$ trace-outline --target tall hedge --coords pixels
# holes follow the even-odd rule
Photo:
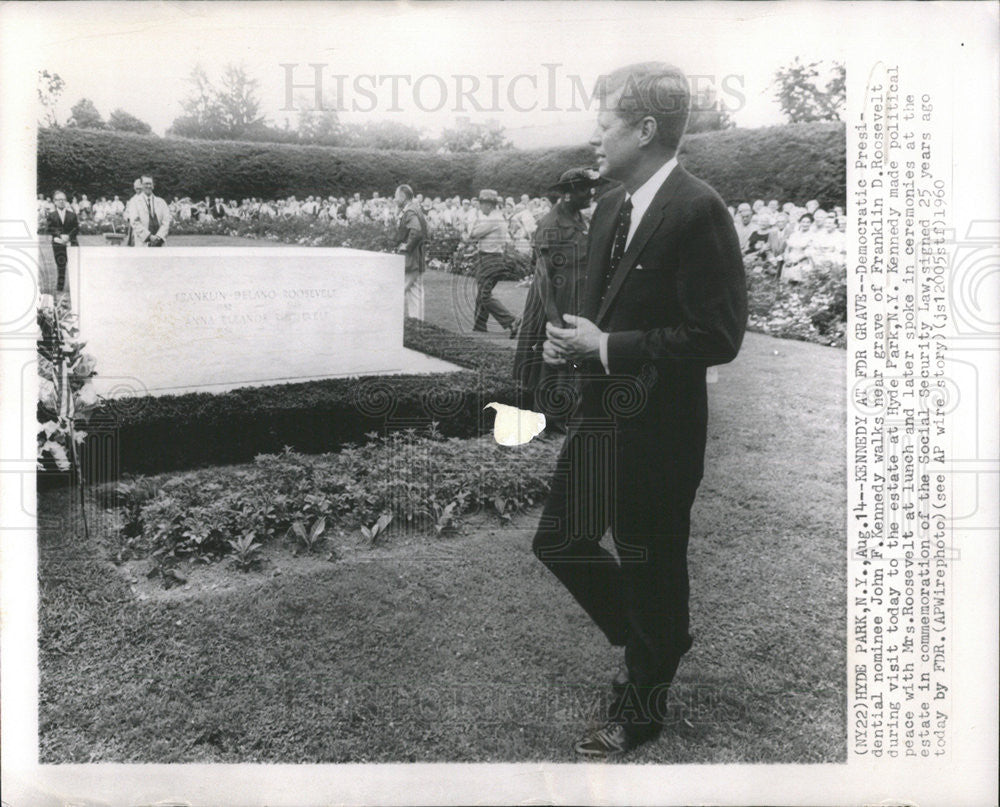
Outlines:
[[[843,123],[808,123],[753,129],[735,129],[691,135],[682,142],[681,158],[688,169],[714,187],[727,202],[735,203],[757,199],[787,201],[803,204],[810,199],[817,199],[823,206],[846,205],[846,150],[845,127]]]
[[[427,196],[472,195],[487,186],[505,195],[542,194],[567,168],[595,163],[590,146],[450,155],[279,144],[191,140],[77,129],[39,130],[38,187],[48,193],[58,187],[72,193],[94,196],[128,192],[134,179],[145,172],[154,175],[161,196],[274,197],[313,194],[388,193],[405,181]],[[735,129],[691,135],[683,142],[681,159],[690,170],[712,185],[730,203],[758,199],[803,202],[815,198],[825,205],[844,204],[846,197],[846,130],[842,123],[811,123],[755,129]]]
[[[174,196],[242,198],[247,197],[277,198],[295,194],[301,198],[309,194],[335,195],[389,193],[400,183],[410,183],[429,196],[467,194],[475,164],[474,155],[440,155],[430,152],[409,152],[243,142],[195,140],[67,128],[39,130],[37,172],[39,188],[48,194],[55,188],[92,197],[131,194],[132,181],[144,173],[154,176],[158,194],[170,198]]]

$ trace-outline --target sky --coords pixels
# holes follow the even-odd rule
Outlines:
[[[216,79],[227,64],[240,64],[258,81],[263,113],[273,122],[295,121],[299,106],[313,104],[317,74],[323,95],[340,95],[342,121],[395,120],[436,135],[462,115],[475,121],[496,120],[517,145],[558,145],[585,140],[596,114],[587,99],[598,76],[622,65],[647,60],[670,61],[686,71],[698,88],[713,87],[739,126],[754,127],[784,122],[770,87],[775,70],[798,56],[807,61],[844,61],[836,43],[848,35],[833,4],[797,3],[767,3],[412,3],[259,3],[55,4],[37,14],[39,46],[32,55],[40,68],[59,73],[66,83],[58,111],[64,120],[78,98],[89,97],[105,117],[118,106],[146,121],[161,135],[181,111],[180,101],[189,93],[188,74],[199,63]]]

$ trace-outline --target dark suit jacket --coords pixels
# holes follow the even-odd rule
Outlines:
[[[69,235],[69,245],[78,246],[77,238],[79,227],[78,219],[76,213],[68,207],[64,211],[65,217],[65,221],[60,221],[58,212],[53,210],[47,214],[47,230],[49,234],[53,236],[64,235]]]
[[[707,414],[706,367],[732,361],[740,348],[748,315],[744,268],[736,232],[726,206],[715,191],[677,165],[655,196],[604,291],[617,218],[626,195],[621,187],[601,197],[591,223],[583,316],[608,333],[608,376],[599,361],[587,361],[581,368],[581,403],[576,412],[586,419],[614,423],[620,435],[642,447],[647,458],[650,444],[662,450],[664,459],[701,476],[706,436]]]
[[[409,273],[422,272],[426,269],[425,258],[425,250],[428,231],[428,226],[423,212],[416,203],[411,202],[404,207],[397,222],[396,242],[405,244],[404,253],[404,272]]]

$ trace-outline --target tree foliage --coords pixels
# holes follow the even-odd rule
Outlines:
[[[150,134],[152,130],[150,125],[128,112],[120,108],[116,108],[110,115],[108,121],[108,127],[114,131],[129,132],[140,134]]]
[[[173,121],[167,134],[202,139],[230,139],[261,140],[268,129],[260,112],[260,101],[258,95],[259,82],[250,76],[244,67],[230,64],[225,69],[216,86],[201,65],[194,66],[188,78],[191,88],[189,94],[181,103],[184,114]],[[274,140],[288,140],[276,130]]]
[[[481,123],[463,121],[456,127],[444,130],[439,142],[441,150],[448,152],[478,152],[511,149],[512,145],[505,135],[502,127]]]
[[[713,88],[709,87],[694,95],[692,99],[691,110],[686,132],[692,134],[703,132],[724,130],[733,127],[734,123],[724,105],[720,103]]]
[[[829,78],[820,86],[822,61],[803,64],[797,56],[791,64],[778,70],[772,84],[780,108],[790,123],[801,123],[821,121],[839,121],[846,102],[846,72],[843,63],[834,63],[829,71]]]
[[[71,113],[67,125],[73,127],[91,129],[105,129],[106,125],[101,115],[92,101],[86,98],[81,98],[78,102],[71,107]]]
[[[429,143],[423,139],[422,133],[416,128],[395,121],[383,120],[381,121],[371,121],[359,124],[346,124],[341,128],[337,144],[344,147],[367,148],[382,150],[394,150],[417,151],[429,148]]]
[[[39,121],[40,125],[49,127],[58,126],[56,107],[65,85],[64,80],[56,73],[51,73],[47,70],[39,71],[36,91],[38,99],[42,109]]]

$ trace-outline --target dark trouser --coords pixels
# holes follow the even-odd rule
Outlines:
[[[67,246],[63,244],[53,243],[52,247],[58,275],[57,282],[57,290],[62,292],[65,288],[66,273],[68,260],[67,251]]]
[[[510,328],[515,318],[503,304],[492,296],[492,291],[496,284],[502,278],[503,268],[503,255],[498,253],[478,253],[478,264],[476,277],[477,285],[477,290],[474,319],[474,329],[484,330],[487,325],[489,315],[492,315],[503,328]]]
[[[625,647],[625,659],[631,681],[641,693],[662,695],[675,673],[681,656],[690,648],[687,553],[691,509],[701,473],[674,461],[662,441],[645,432],[581,431],[572,426],[563,446],[533,544],[534,552],[572,594],[613,645]],[[610,525],[620,562],[598,543]]]

